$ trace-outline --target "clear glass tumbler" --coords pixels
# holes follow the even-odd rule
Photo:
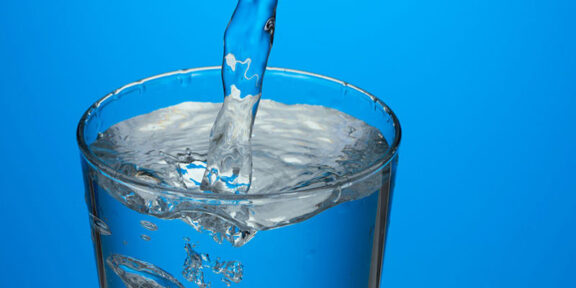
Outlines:
[[[378,129],[388,144],[387,149],[374,164],[359,172],[336,181],[289,192],[269,191],[265,194],[233,194],[191,193],[182,188],[162,186],[142,179],[141,171],[134,170],[133,174],[118,171],[97,156],[90,146],[106,129],[124,120],[187,101],[221,103],[223,98],[219,67],[207,67],[166,73],[127,85],[109,94],[91,106],[82,117],[77,130],[85,185],[85,195],[90,216],[100,287],[351,287],[380,287],[380,277],[400,136],[399,122],[393,113],[381,100],[358,88],[336,79],[305,72],[278,68],[268,68],[262,97],[286,104],[321,105],[341,111],[359,119]],[[253,217],[261,220],[249,228],[245,227]],[[219,225],[223,230],[210,229],[208,225]]]

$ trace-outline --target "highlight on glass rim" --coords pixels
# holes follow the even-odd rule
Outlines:
[[[81,119],[78,128],[78,143],[82,156],[82,166],[100,287],[252,287],[381,287],[380,279],[400,138],[400,124],[391,109],[374,95],[346,82],[313,73],[284,68],[266,67],[275,34],[277,0],[239,0],[224,34],[224,53],[221,66],[194,68],[157,75],[119,88],[92,105]]]

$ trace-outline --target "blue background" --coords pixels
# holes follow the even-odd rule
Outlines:
[[[279,0],[276,41],[269,64],[316,72],[346,80],[378,95],[396,111],[403,125],[403,140],[383,278],[388,287],[576,287],[576,133],[576,22],[574,1],[546,0],[379,0],[330,1],[326,0]],[[0,2],[0,164],[0,287],[97,287],[97,283],[74,127],[85,109],[96,99],[130,81],[176,69],[221,64],[222,35],[236,2],[232,0],[201,1],[197,0],[146,1],[124,0],[77,1],[65,0],[20,0]]]

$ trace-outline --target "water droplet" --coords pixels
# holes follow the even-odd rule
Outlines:
[[[138,259],[121,255],[115,254],[108,257],[106,261],[109,267],[118,275],[127,288],[139,288],[143,287],[150,288],[185,288],[182,284],[167,272],[156,266]]]
[[[149,221],[143,220],[141,220],[140,223],[142,227],[150,231],[156,231],[158,230],[158,226],[155,224]]]

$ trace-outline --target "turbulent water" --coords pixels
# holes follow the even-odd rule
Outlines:
[[[241,246],[251,239],[256,232],[301,221],[339,203],[364,197],[381,187],[381,177],[367,177],[352,184],[332,185],[349,180],[350,176],[366,170],[382,159],[388,146],[385,140],[378,130],[362,121],[341,112],[321,106],[303,105],[288,105],[263,99],[254,127],[252,140],[253,160],[253,179],[250,195],[275,194],[275,196],[249,200],[222,201],[215,206],[212,192],[200,190],[200,186],[205,169],[208,149],[208,135],[221,103],[186,102],[123,121],[107,129],[90,147],[93,153],[117,172],[155,185],[154,189],[136,185],[121,185],[103,175],[96,175],[100,184],[114,197],[133,210],[164,219],[181,219],[200,231],[207,231],[219,243],[225,240],[236,246]],[[181,189],[182,193],[160,193],[170,187]],[[141,224],[150,231],[154,228],[146,222]],[[313,188],[317,190],[313,193],[301,192]]]

